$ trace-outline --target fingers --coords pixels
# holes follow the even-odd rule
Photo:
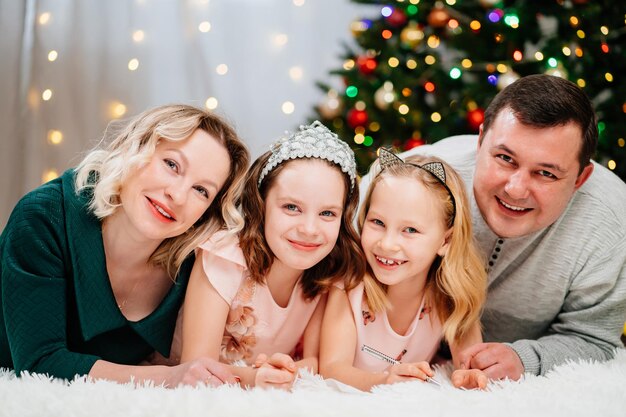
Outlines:
[[[239,378],[234,375],[225,364],[223,364],[215,360],[207,358],[204,358],[203,364],[205,368],[213,378],[210,379],[219,381],[219,384],[226,383],[231,384],[235,384],[239,382]]]
[[[405,363],[393,365],[389,369],[389,375],[387,379],[387,383],[392,383],[411,380],[416,378],[425,381],[430,377],[435,376],[428,362],[418,362],[416,363]]]
[[[263,364],[267,362],[268,358],[266,354],[260,353],[255,360],[255,361],[253,365],[254,368],[258,368],[262,366]]]
[[[275,368],[265,363],[261,368],[258,369],[255,378],[255,386],[268,388],[269,387],[280,389],[289,389],[291,386],[295,378],[295,374],[287,370]]]
[[[474,364],[473,362],[475,357],[485,350],[490,348],[491,343],[478,343],[469,347],[462,351],[459,355],[460,369],[467,369],[471,367],[476,367],[479,369],[484,369],[477,366],[473,366]]]
[[[297,368],[296,364],[290,356],[286,354],[280,353],[274,353],[267,361],[268,364],[276,368],[285,369],[291,372],[296,372]]]
[[[508,345],[497,343],[491,343],[487,348],[477,353],[470,362],[471,368],[479,369],[483,370],[488,378],[493,379],[499,379],[508,378],[514,380],[518,380],[524,371],[524,367],[517,353]]]
[[[451,381],[454,386],[458,388],[475,389],[475,388],[484,389],[486,388],[488,381],[488,377],[483,371],[474,369],[472,370],[457,370],[453,372],[451,377]]]

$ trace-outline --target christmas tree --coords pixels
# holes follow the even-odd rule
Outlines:
[[[381,9],[373,17],[356,20],[350,27],[356,41],[354,46],[346,45],[343,67],[330,73],[342,77],[341,88],[333,88],[330,84],[318,83],[327,96],[315,109],[320,120],[335,130],[355,150],[360,172],[366,171],[380,146],[392,146],[401,151],[457,134],[477,133],[487,105],[500,90],[522,76],[541,73],[567,78],[583,88],[592,101],[597,112],[600,137],[596,160],[626,180],[626,3],[612,0],[548,0],[544,1],[498,0],[450,0],[444,1],[406,0],[389,1],[353,0],[358,3],[379,5]]]

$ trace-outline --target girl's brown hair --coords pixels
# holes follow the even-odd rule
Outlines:
[[[341,172],[344,179],[345,193],[340,229],[337,241],[331,252],[319,263],[304,271],[300,281],[305,297],[310,299],[328,290],[329,286],[342,280],[346,289],[354,288],[360,281],[365,271],[365,263],[358,236],[353,224],[359,200],[358,185],[350,191],[350,178],[335,163],[320,159]],[[259,177],[271,154],[269,150],[257,159],[251,167],[245,179],[245,186],[241,206],[245,227],[239,233],[240,244],[251,278],[260,283],[265,283],[265,277],[272,265],[274,256],[264,235],[265,223],[265,199],[269,191],[285,166],[292,161],[285,161],[268,173],[264,178],[262,184],[258,186]]]

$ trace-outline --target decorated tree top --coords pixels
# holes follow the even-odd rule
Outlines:
[[[356,153],[360,171],[364,172],[375,157],[376,149],[381,146],[392,146],[404,150],[456,134],[476,133],[483,119],[484,109],[498,92],[521,76],[544,73],[569,79],[582,87],[594,104],[599,120],[600,144],[595,159],[626,180],[626,4],[618,1],[554,0],[541,1],[501,0],[450,0],[444,1],[406,0],[389,1],[353,0],[381,6],[373,17],[356,20],[351,27],[356,46],[346,45],[343,67],[330,73],[342,78],[341,88],[333,88],[330,84],[318,83],[328,94],[316,109],[319,118],[350,143]]]

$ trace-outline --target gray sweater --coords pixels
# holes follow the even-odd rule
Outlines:
[[[555,223],[543,230],[523,237],[502,239],[495,235],[486,224],[476,205],[472,185],[478,136],[464,135],[446,139],[431,145],[420,146],[402,154],[402,158],[415,154],[430,154],[444,159],[458,171],[465,181],[471,206],[475,238],[486,260],[489,276],[488,297],[482,318],[484,341],[508,342],[518,354],[527,372],[538,375],[544,374],[554,366],[569,360],[584,359],[604,360],[612,358],[615,348],[622,346],[620,338],[626,317],[626,184],[607,169],[597,164],[591,177],[575,194],[565,211]],[[362,193],[370,182],[365,177],[361,184]]]

